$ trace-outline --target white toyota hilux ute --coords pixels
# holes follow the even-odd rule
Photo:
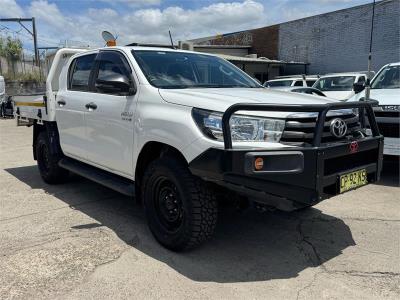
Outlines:
[[[232,64],[213,55],[165,48],[139,47],[109,47],[95,50],[62,49],[57,52],[47,80],[47,93],[43,98],[28,102],[19,102],[16,97],[16,115],[19,125],[33,126],[33,152],[42,178],[48,183],[59,183],[65,180],[69,172],[74,172],[130,196],[134,196],[143,203],[149,226],[156,239],[164,246],[175,251],[181,251],[197,246],[211,236],[216,224],[218,198],[224,197],[232,201],[250,201],[260,206],[273,207],[288,211],[309,207],[323,200],[375,181],[379,180],[382,162],[383,139],[378,130],[372,110],[372,102],[342,103],[320,97],[268,90]],[[364,109],[371,128],[362,128],[354,108]]]
[[[380,132],[384,137],[384,154],[394,156],[400,157],[400,75],[400,62],[384,65],[374,77],[371,82],[370,97],[373,99],[378,101],[379,105],[374,107],[374,111]],[[347,101],[361,101],[365,96],[365,91],[357,94]]]

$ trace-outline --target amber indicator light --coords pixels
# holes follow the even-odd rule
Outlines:
[[[254,162],[254,166],[255,170],[257,170],[258,171],[263,169],[264,163],[263,158],[259,157],[257,158],[256,158]]]

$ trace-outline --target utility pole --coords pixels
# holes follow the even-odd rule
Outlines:
[[[40,65],[39,52],[39,51],[37,47],[37,35],[35,22],[35,18],[33,16],[32,19],[32,29],[33,41],[34,45],[35,57],[36,65],[38,66]]]
[[[40,63],[39,59],[39,55],[37,45],[37,34],[35,22],[35,18],[34,17],[30,18],[0,18],[0,22],[16,22],[20,24],[33,38],[34,49],[35,57],[35,63],[38,67]],[[32,24],[32,31],[25,26],[22,22],[31,22]]]

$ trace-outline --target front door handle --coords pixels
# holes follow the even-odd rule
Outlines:
[[[93,110],[97,109],[97,105],[93,102],[89,102],[91,103],[88,103],[85,105],[86,109],[91,110]]]
[[[65,104],[66,106],[66,101],[64,100],[58,100],[57,102],[60,107],[64,106]]]

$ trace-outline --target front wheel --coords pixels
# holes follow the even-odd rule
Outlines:
[[[36,142],[36,146],[35,150],[36,152],[37,162],[40,174],[43,180],[47,183],[52,184],[56,184],[65,181],[68,176],[68,171],[59,167],[58,163],[61,158],[60,155],[55,154],[51,154],[50,149],[50,142],[46,132],[44,131],[39,134]]]
[[[217,219],[217,205],[215,197],[207,187],[203,181],[192,175],[187,167],[182,161],[175,157],[171,156],[166,156],[152,162],[148,167],[143,178],[142,193],[142,197],[149,226],[157,241],[167,248],[174,251],[181,251],[190,249],[200,244],[210,238],[215,228]]]

